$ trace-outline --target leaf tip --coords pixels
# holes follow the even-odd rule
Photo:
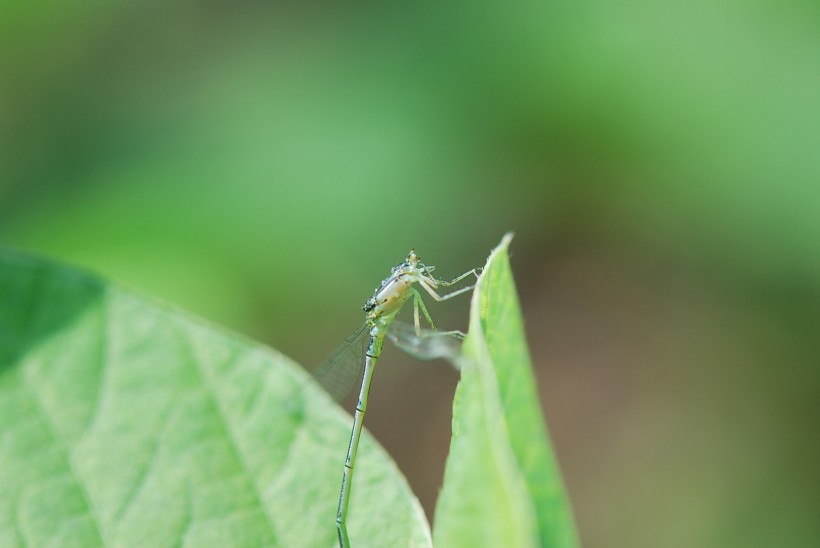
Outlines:
[[[512,240],[515,234],[511,231],[506,232],[500,242],[491,252],[487,260],[487,262],[484,268],[485,272],[487,270],[493,261],[496,256],[503,251],[507,251]]]

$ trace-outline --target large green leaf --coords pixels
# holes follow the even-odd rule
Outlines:
[[[282,355],[86,274],[0,248],[0,546],[288,546],[332,546],[335,542],[335,513],[350,420],[302,371]],[[430,531],[417,501],[389,457],[365,433],[351,505],[350,535],[372,546],[430,546]]]
[[[436,546],[504,547],[521,546],[569,547],[578,545],[570,510],[541,416],[507,252],[512,235],[507,235],[491,255],[473,297],[469,333],[464,350],[465,358],[454,407],[453,436],[445,474],[445,482],[437,505],[434,537]]]

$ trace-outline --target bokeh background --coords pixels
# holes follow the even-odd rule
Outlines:
[[[793,0],[701,0],[667,5],[646,0],[520,3],[355,3],[151,0],[115,2],[6,2],[0,11],[0,242],[47,254],[129,284],[273,346],[309,367],[317,365],[362,319],[360,305],[412,245],[446,277],[480,264],[505,231],[514,229],[513,260],[545,412],[585,546],[815,546],[820,536],[820,335],[820,9],[816,2]],[[395,457],[431,517],[448,449],[451,394],[458,375],[442,364],[421,367],[389,348],[376,379],[367,426]],[[465,327],[467,302],[431,303],[433,315],[446,327]]]

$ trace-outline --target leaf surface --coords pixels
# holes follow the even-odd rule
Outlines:
[[[335,515],[351,420],[296,365],[275,351],[213,327],[198,319],[76,270],[0,248],[0,546],[5,546],[332,546],[336,544]],[[349,522],[350,537],[371,546],[430,546],[430,532],[420,506],[392,461],[367,433],[362,442]]]
[[[443,487],[436,509],[434,536],[436,546],[505,547],[521,546],[568,547],[578,546],[569,506],[542,417],[522,325],[520,309],[509,263],[508,250],[511,235],[507,235],[491,255],[473,296],[469,333],[465,344],[461,378],[454,403],[453,434]]]

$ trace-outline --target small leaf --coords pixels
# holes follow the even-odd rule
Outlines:
[[[469,332],[465,345],[461,380],[455,397],[452,444],[446,468],[444,485],[437,504],[434,534],[436,546],[575,547],[577,541],[571,513],[541,415],[507,252],[512,235],[507,235],[491,255],[473,297]]]
[[[351,420],[300,369],[282,355],[86,274],[0,248],[0,546],[315,546],[333,546],[336,542],[335,515]],[[368,434],[364,434],[349,521],[350,537],[368,546],[431,546],[425,515],[392,461]]]

